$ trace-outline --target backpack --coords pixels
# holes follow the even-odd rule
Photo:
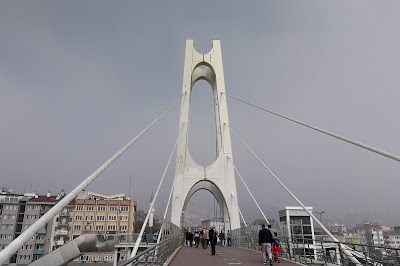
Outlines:
[[[278,247],[280,246],[280,240],[276,238],[276,240],[275,238],[273,244]]]

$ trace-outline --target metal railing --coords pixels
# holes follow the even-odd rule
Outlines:
[[[281,249],[279,256],[288,260],[302,264],[327,265],[354,265],[350,260],[349,256],[343,253],[344,249],[350,251],[352,257],[357,259],[362,265],[375,265],[379,266],[388,265],[400,265],[400,249],[383,246],[376,246],[341,242],[325,241],[327,240],[296,237],[289,238],[285,237],[279,237]],[[253,227],[243,228],[232,230],[232,246],[243,248],[256,251],[261,251],[258,242],[259,227],[255,226]]]
[[[182,235],[182,229],[172,223],[168,221],[164,221],[161,228],[161,240],[162,240],[179,235]],[[119,234],[116,240],[116,244],[132,244],[136,243],[137,238],[138,240],[139,233],[134,233],[132,234]],[[146,244],[157,243],[157,239],[159,234],[159,232],[155,232],[157,233],[149,234],[145,234],[142,236],[141,243]]]
[[[173,237],[167,238],[159,243],[128,260],[120,262],[118,266],[130,265],[132,262],[132,265],[151,265],[162,266],[183,244],[183,235],[178,235]]]

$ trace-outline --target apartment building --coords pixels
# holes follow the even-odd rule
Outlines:
[[[359,235],[361,238],[364,244],[371,245],[379,246],[383,246],[384,244],[383,230],[379,224],[371,224],[367,222],[365,223],[356,225],[354,228],[355,233]]]
[[[92,233],[104,234],[108,236],[108,239],[117,239],[125,238],[134,232],[134,213],[136,210],[136,202],[126,198],[124,194],[110,195],[112,196],[91,192],[85,192],[78,196],[75,202],[75,208],[73,212],[71,227],[71,233],[67,233],[74,239],[83,234]],[[114,251],[87,252],[75,261],[83,262],[112,262],[114,258]],[[120,258],[128,257],[127,251],[122,251],[120,254]]]
[[[0,211],[1,215],[0,220],[0,250],[3,249],[23,232],[26,230],[54,205],[57,201],[56,196],[51,196],[49,192],[44,196],[40,196],[35,193],[24,193],[23,195],[13,194],[2,189],[0,196]],[[38,232],[15,253],[5,264],[16,263],[19,265],[26,265],[48,253],[51,233],[51,221],[47,225]]]
[[[18,214],[20,210],[20,202],[24,197],[6,192],[5,192],[0,195],[0,250],[2,250],[17,237],[20,233],[16,235],[17,222],[18,218]],[[16,264],[16,253],[9,261]],[[22,227],[22,224],[18,227]]]
[[[383,232],[384,236],[385,246],[390,246],[388,247],[399,249],[400,247],[400,231],[397,231],[393,230],[391,231],[385,231]]]

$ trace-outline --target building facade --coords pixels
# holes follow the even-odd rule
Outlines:
[[[355,233],[359,235],[361,238],[364,244],[378,246],[383,246],[384,244],[383,230],[379,224],[371,224],[367,222],[366,223],[357,225],[354,228]]]
[[[85,192],[78,196],[74,203],[74,209],[66,212],[65,218],[60,216],[58,220],[72,222],[67,224],[70,229],[66,232],[58,230],[59,234],[66,234],[67,239],[74,239],[84,234],[106,234],[109,240],[125,239],[134,232],[134,213],[136,210],[136,202],[127,198],[122,194],[108,196],[92,192]],[[89,252],[85,253],[74,261],[78,262],[94,262],[98,263],[103,262],[113,262],[115,254],[114,250],[100,250],[97,252]],[[121,250],[117,255],[121,261],[128,257],[128,250]],[[58,240],[57,231],[54,231],[55,238]],[[65,230],[66,226],[61,229]]]
[[[1,215],[0,224],[0,250],[4,249],[5,247],[26,230],[54,205],[57,201],[56,196],[51,196],[49,192],[44,196],[40,196],[35,193],[26,193],[22,195],[6,193],[2,190],[0,197],[0,211]],[[10,258],[8,263],[16,263],[19,265],[26,265],[48,253],[50,245],[51,227],[52,220],[46,226],[39,231],[27,242]]]

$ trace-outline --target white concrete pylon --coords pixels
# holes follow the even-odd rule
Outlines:
[[[184,96],[181,101],[180,128],[182,127],[182,132],[178,141],[177,156],[172,207],[171,222],[181,227],[183,221],[182,217],[188,203],[193,194],[197,191],[203,189],[210,191],[215,197],[222,211],[226,230],[240,228],[240,223],[239,212],[238,207],[234,200],[233,195],[237,198],[236,186],[233,166],[229,161],[232,157],[232,151],[230,134],[230,130],[223,125],[229,125],[225,88],[220,40],[213,40],[213,46],[210,52],[206,54],[200,54],[195,50],[193,40],[188,39],[186,43],[185,61],[182,90]],[[213,91],[216,122],[217,149],[218,153],[215,162],[208,166],[200,166],[192,159],[187,145],[191,92],[194,85],[198,80],[206,80],[210,85]]]

